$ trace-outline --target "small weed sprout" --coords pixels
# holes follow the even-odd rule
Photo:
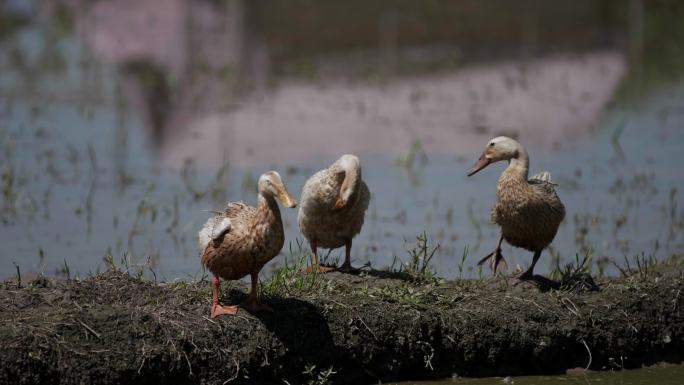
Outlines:
[[[118,271],[120,266],[122,270],[130,276],[133,276],[138,279],[142,278],[147,267],[152,273],[156,283],[156,274],[152,269],[152,258],[148,256],[145,262],[141,263],[142,259],[133,256],[131,253],[127,252],[121,257],[118,265],[109,251],[103,258],[106,269],[105,271]]]
[[[67,281],[71,280],[71,275],[70,268],[67,263],[66,259],[64,259],[64,263],[62,268],[57,270],[58,274],[59,274],[63,276]]]
[[[104,262],[106,267],[106,271],[116,271],[117,269],[116,262],[115,264],[114,259],[111,253],[107,253],[103,258],[103,262]]]
[[[340,264],[340,255],[332,256],[331,256],[333,249],[328,249],[327,253],[324,255],[319,255],[319,264],[325,266],[332,266],[334,267]]]
[[[469,252],[469,245],[465,245],[462,254],[461,258],[458,265],[459,276],[459,280],[462,279],[462,275],[464,267],[465,261]]]
[[[402,264],[403,271],[407,274],[411,281],[418,282],[433,281],[436,279],[435,274],[432,270],[430,263],[435,254],[440,247],[439,242],[434,246],[429,245],[426,232],[425,231],[421,234],[417,235],[415,244],[409,245],[404,245],[409,255],[409,261]]]
[[[591,290],[598,290],[598,287],[595,283],[591,275],[591,263],[593,250],[590,249],[585,251],[585,252],[581,258],[579,254],[575,254],[575,261],[567,264],[563,267],[560,266],[560,258],[555,259],[556,267],[550,274],[551,279],[559,281],[561,289],[571,290],[579,288],[585,288]]]
[[[627,256],[624,256],[625,263],[624,267],[619,266],[617,263],[613,262],[614,266],[618,269],[623,277],[628,278],[626,277],[636,276],[642,279],[646,279],[656,266],[658,262],[654,255],[649,255],[648,257],[643,253],[634,257],[635,266],[631,264]]]
[[[13,263],[16,269],[16,275],[17,283],[17,287],[20,288],[22,287],[21,274],[20,267],[17,263],[13,261]]]
[[[589,273],[590,271],[591,252],[586,252],[582,258],[580,259],[579,253],[575,255],[575,261],[569,263],[562,267],[560,265],[560,257],[556,256],[554,259],[556,266],[550,275],[552,279],[560,280],[580,274]]]
[[[597,258],[595,264],[597,268],[597,277],[602,278],[606,276],[605,270],[608,265],[611,261],[608,257],[604,256]]]

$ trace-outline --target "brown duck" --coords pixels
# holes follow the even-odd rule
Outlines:
[[[218,298],[219,284],[219,277],[228,280],[237,280],[247,275],[251,275],[251,292],[242,306],[252,312],[269,309],[266,305],[260,304],[257,297],[258,274],[264,265],[279,253],[284,243],[284,232],[280,213],[276,200],[277,199],[286,207],[296,207],[296,201],[288,192],[279,174],[273,170],[262,174],[258,183],[258,203],[256,208],[240,202],[230,202],[225,210],[209,220],[199,232],[199,247],[202,263],[212,272],[213,301],[211,311],[211,318],[224,314],[235,314],[239,307],[221,305]]]
[[[533,270],[542,252],[553,240],[565,215],[565,208],[555,192],[554,184],[550,182],[550,174],[545,171],[528,178],[529,158],[521,144],[511,138],[500,136],[489,141],[479,159],[468,175],[469,177],[492,163],[505,160],[509,161],[508,167],[502,172],[497,184],[496,203],[491,212],[491,221],[501,226],[501,236],[496,250],[479,261],[479,266],[487,261],[495,272],[500,263],[506,264],[501,252],[501,244],[504,239],[511,245],[529,250],[534,253],[532,263],[528,269],[517,277],[518,282],[535,279]]]

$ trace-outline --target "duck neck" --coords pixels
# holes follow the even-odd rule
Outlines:
[[[508,179],[514,178],[513,179],[526,182],[528,177],[529,163],[529,159],[527,154],[524,149],[520,148],[517,152],[517,155],[509,160],[509,165],[502,174],[502,178],[506,177]]]
[[[261,192],[258,195],[257,215],[259,222],[268,222],[272,223],[281,221],[281,217],[279,208],[277,203],[275,199],[272,195],[265,194]]]
[[[350,197],[354,196],[358,188],[359,181],[360,177],[360,170],[357,168],[353,168],[349,169],[345,169],[345,176],[342,183],[340,187],[340,192],[347,191]]]

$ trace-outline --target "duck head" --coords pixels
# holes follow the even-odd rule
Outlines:
[[[296,207],[297,203],[295,199],[288,191],[282,180],[281,176],[275,171],[268,171],[260,176],[258,183],[258,192],[263,195],[277,198],[284,207],[292,208]]]
[[[339,196],[335,203],[334,208],[339,209],[345,206],[356,191],[360,180],[361,180],[361,167],[359,158],[357,156],[350,154],[345,154],[338,159],[335,164],[339,165],[344,173],[344,178],[339,192]]]
[[[476,173],[489,165],[489,164],[504,160],[510,161],[511,159],[518,158],[523,151],[522,146],[515,140],[511,138],[503,136],[499,136],[489,141],[486,146],[480,157],[468,174],[468,177]]]

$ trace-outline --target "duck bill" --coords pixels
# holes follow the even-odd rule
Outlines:
[[[285,207],[289,208],[293,208],[297,206],[297,202],[293,196],[287,191],[288,190],[284,188],[280,190],[278,194],[278,198]]]
[[[469,171],[468,176],[471,176],[478,172],[487,166],[491,163],[491,160],[482,155],[472,168],[470,172]]]

